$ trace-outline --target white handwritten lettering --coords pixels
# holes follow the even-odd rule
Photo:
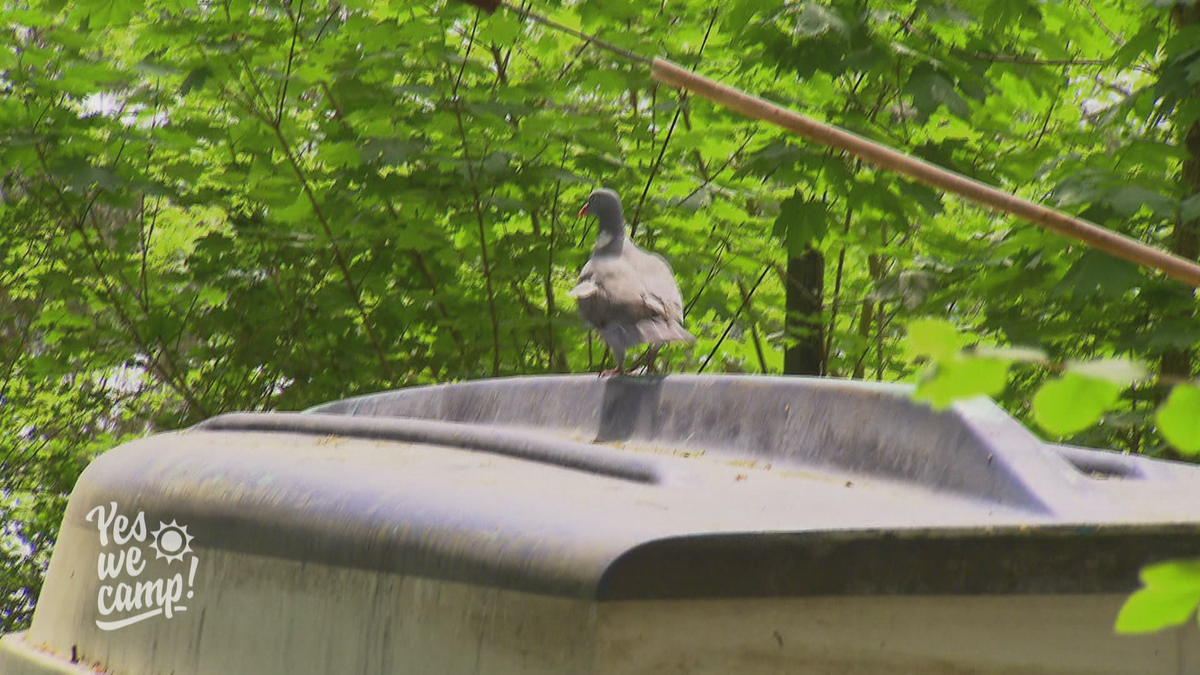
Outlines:
[[[97,575],[103,583],[97,592],[97,609],[101,616],[119,615],[108,621],[96,620],[96,626],[105,631],[115,630],[158,616],[172,618],[176,613],[188,609],[178,605],[185,593],[192,599],[197,560],[189,544],[192,538],[183,524],[159,522],[159,528],[152,535],[149,546],[155,550],[155,560],[164,559],[166,565],[182,561],[190,555],[190,563],[183,562],[188,572],[186,580],[182,572],[149,580],[138,580],[150,563],[139,544],[147,541],[148,533],[144,511],[139,511],[131,518],[119,512],[117,502],[92,508],[86,516],[87,522],[96,522],[101,547],[107,547],[110,541],[123,548],[113,551],[100,551],[97,560]],[[131,581],[117,581],[125,576]]]

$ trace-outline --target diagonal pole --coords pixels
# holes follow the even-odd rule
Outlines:
[[[881,144],[805,116],[735,88],[719,83],[661,58],[650,59],[501,0],[463,0],[490,13],[501,7],[517,13],[521,17],[569,34],[605,50],[641,64],[650,64],[652,79],[669,86],[688,91],[750,118],[768,122],[811,140],[851,154],[878,167],[902,174],[941,190],[954,193],[993,209],[1019,217],[1032,223],[1144,267],[1157,270],[1168,276],[1200,289],[1200,264],[1146,245],[1134,239],[1057,210],[1014,195],[903,153]]]
[[[1056,210],[1008,193],[830,125],[814,120],[762,99],[696,74],[671,62],[656,58],[652,63],[651,78],[667,85],[686,90],[749,117],[769,122],[809,139],[849,153],[879,167],[899,173],[942,190],[955,193],[981,204],[1022,218],[1035,224],[1142,266],[1158,270],[1171,277],[1200,288],[1200,265],[1144,244],[1124,235]]]

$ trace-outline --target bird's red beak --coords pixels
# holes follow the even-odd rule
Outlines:
[[[587,213],[588,207],[586,203],[585,204],[579,211],[578,217],[582,217]]]

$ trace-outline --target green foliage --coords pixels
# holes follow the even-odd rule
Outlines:
[[[1093,426],[1118,405],[1123,388],[1132,387],[1148,378],[1150,373],[1145,366],[1131,359],[1111,357],[1063,364],[1052,363],[1043,350],[1018,347],[967,347],[968,337],[947,320],[923,318],[909,322],[906,344],[910,354],[930,359],[931,365],[920,374],[914,397],[938,409],[945,408],[955,401],[979,395],[998,397],[1007,387],[1010,367],[1015,364],[1037,364],[1063,371],[1061,376],[1043,380],[1030,401],[1031,418],[1045,431],[1055,436],[1067,436]],[[1172,391],[1154,415],[1162,434],[1182,455],[1200,454],[1200,388],[1190,384],[1179,384]]]
[[[921,382],[915,393],[915,399],[928,402],[936,409],[944,409],[956,400],[980,395],[994,397],[1002,392],[1007,384],[1009,363],[999,359],[972,358],[956,356],[938,362],[933,374]]]
[[[725,110],[654,84],[643,69],[503,11],[487,17],[466,4],[239,0],[193,6],[170,2],[20,0],[0,17],[0,599],[0,631],[27,624],[70,487],[95,454],[133,436],[187,425],[226,410],[292,409],[368,391],[478,377],[597,369],[605,355],[565,298],[594,233],[575,214],[590,188],[603,184],[621,192],[636,241],[669,258],[678,275],[696,345],[673,349],[674,370],[779,373],[783,364],[785,272],[788,253],[815,249],[825,261],[824,370],[837,377],[913,378],[913,351],[932,359],[919,394],[941,406],[960,396],[989,394],[1026,420],[1045,418],[1073,442],[1151,453],[1194,452],[1195,386],[1166,388],[1195,376],[1198,300],[1188,289]],[[644,54],[656,54],[1017,194],[1052,203],[1159,247],[1184,247],[1200,189],[1180,177],[1190,156],[1180,138],[1200,112],[1191,27],[1174,25],[1169,10],[1133,0],[1099,3],[736,0],[730,3],[547,2],[530,8]],[[1068,424],[1036,391],[1080,383],[1076,395],[1107,400],[1101,425]],[[1150,365],[1154,378],[1067,368],[1066,385],[1047,385],[1044,364],[1089,363],[1118,357]]]
[[[1163,436],[1182,453],[1193,456],[1200,454],[1200,386],[1181,385],[1174,388],[1164,404],[1157,410],[1156,419]]]
[[[1007,383],[1010,362],[1002,358],[989,358],[966,354],[962,351],[967,339],[950,321],[934,319],[918,319],[909,323],[906,344],[911,354],[930,358],[932,365],[921,377],[914,395],[915,400],[928,402],[936,409],[943,409],[955,401],[979,395],[995,396],[1003,391]]]
[[[1076,432],[1095,424],[1116,402],[1120,394],[1120,387],[1107,381],[1083,376],[1069,372],[1062,377],[1045,382],[1032,400],[1034,417],[1042,428],[1056,436],[1061,436]]]
[[[1116,619],[1115,630],[1119,633],[1132,634],[1153,632],[1186,623],[1200,604],[1200,560],[1172,561],[1149,566],[1141,571],[1142,589],[1136,592],[1126,601]]]
[[[928,356],[935,360],[949,359],[957,354],[965,344],[965,338],[953,324],[946,320],[928,319],[918,319],[909,323],[908,329],[907,342],[910,351],[915,355]]]
[[[791,255],[801,255],[811,246],[819,246],[827,232],[829,216],[823,204],[816,201],[809,201],[797,193],[780,203],[779,214],[775,222],[774,231]]]

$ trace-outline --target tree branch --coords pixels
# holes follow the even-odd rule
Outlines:
[[[640,221],[640,217],[644,203],[654,179],[660,167],[673,132],[688,99],[688,92],[681,92],[677,107],[674,116],[664,139],[657,158],[652,167],[634,214],[630,228],[630,240],[635,237]],[[701,58],[715,24],[718,13],[715,9],[711,13],[710,21],[701,44],[697,51],[696,57],[697,61]],[[695,66],[691,69],[695,72]]]
[[[462,105],[458,93],[471,49],[474,43],[478,25],[478,12],[477,12],[460,69],[452,90],[452,104],[460,136],[461,146],[465,161],[469,185],[473,198],[473,208],[476,218],[481,251],[481,260],[487,294],[487,300],[491,327],[493,352],[492,375],[497,377],[500,373],[500,354],[499,321],[495,303],[495,295],[492,277],[491,262],[489,258],[481,195],[477,183],[462,115]]]
[[[697,371],[697,375],[703,372],[731,331],[744,308],[748,305],[756,291],[772,268],[772,264],[768,264],[763,270],[759,278],[749,292],[744,295],[743,301],[730,320],[721,336]]]

